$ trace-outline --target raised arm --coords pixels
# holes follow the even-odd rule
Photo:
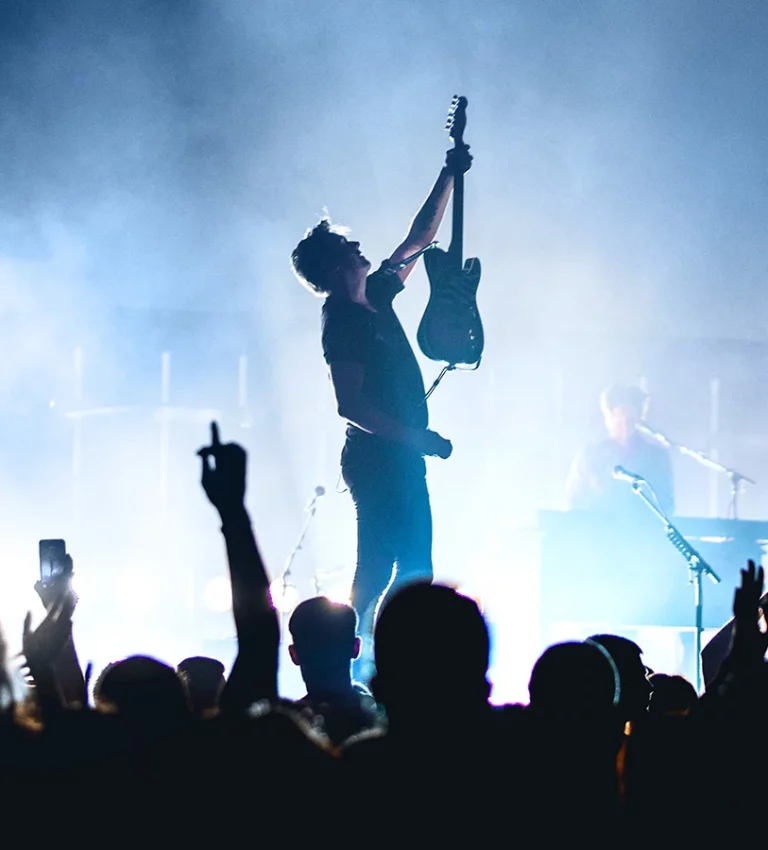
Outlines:
[[[763,611],[764,570],[749,559],[746,569],[741,569],[741,582],[734,594],[733,612],[735,617],[716,637],[721,647],[726,633],[732,640],[726,656],[722,659],[717,674],[708,682],[707,697],[718,698],[725,696],[738,699],[746,696],[748,701],[756,702],[757,689],[764,683],[765,656],[768,645],[768,634],[760,629],[760,616]],[[765,693],[760,689],[760,706],[762,710]]]
[[[38,582],[36,589],[47,610],[46,616],[40,625],[32,632],[30,614],[25,618],[23,636],[23,654],[34,684],[38,703],[44,718],[48,719],[65,708],[84,708],[87,704],[87,690],[85,680],[79,664],[72,634],[72,616],[77,603],[77,597],[71,587],[69,576],[49,582]]]
[[[427,246],[433,241],[443,219],[454,184],[454,174],[468,172],[472,161],[468,146],[465,146],[447,151],[445,164],[439,173],[434,185],[426,200],[412,222],[408,234],[403,242],[393,253],[389,259],[390,263],[394,265],[400,262],[405,258]],[[412,264],[398,272],[401,281],[405,281],[413,267]]]
[[[87,687],[74,642],[72,618],[78,599],[72,587],[72,578],[74,574],[71,558],[68,554],[69,568],[62,576],[46,581],[40,581],[35,584],[35,589],[49,615],[46,618],[47,628],[39,627],[38,646],[43,638],[47,639],[51,653],[51,664],[64,704],[69,707],[87,706]],[[52,609],[59,606],[62,614],[55,620],[57,626],[50,622]]]
[[[217,424],[211,423],[211,445],[200,450],[202,461],[202,485],[209,499],[219,512],[226,545],[232,589],[233,611],[238,641],[238,655],[220,701],[221,709],[241,711],[260,699],[276,699],[279,638],[278,617],[271,603],[268,576],[251,525],[250,518],[244,505],[247,456],[243,448],[235,443],[224,444],[220,443]]]

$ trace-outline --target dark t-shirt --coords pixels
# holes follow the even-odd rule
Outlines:
[[[358,363],[364,367],[363,394],[378,411],[405,426],[421,429],[428,427],[428,416],[423,379],[416,357],[393,307],[393,299],[404,287],[398,276],[383,273],[388,264],[384,263],[379,269],[368,277],[366,288],[367,297],[375,312],[342,296],[328,295],[322,310],[322,342],[324,358],[328,364],[343,362]],[[347,432],[347,445],[378,451],[406,452],[405,448],[349,425]]]
[[[653,488],[664,511],[669,515],[674,511],[674,494],[672,464],[668,450],[636,434],[625,447],[609,438],[583,449],[574,462],[567,488],[568,508],[579,510],[597,510],[609,513],[642,513],[646,511],[632,491],[630,483],[613,479],[614,468],[619,465],[645,478]]]

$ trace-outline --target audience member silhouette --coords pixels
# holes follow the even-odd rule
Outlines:
[[[660,673],[654,673],[648,677],[652,690],[648,711],[653,716],[688,716],[694,711],[698,703],[698,696],[694,687],[687,679],[678,675],[668,675]]]
[[[195,656],[184,659],[177,667],[177,671],[187,689],[192,710],[195,715],[201,717],[211,716],[218,709],[219,699],[226,683],[224,666],[219,660],[203,656]]]
[[[370,693],[361,685],[354,685],[351,678],[351,662],[359,656],[361,640],[357,635],[357,615],[351,606],[334,603],[324,597],[315,597],[299,604],[290,618],[289,629],[293,641],[288,650],[293,663],[299,666],[308,693],[296,704],[310,720],[326,734],[334,744],[339,745],[355,734],[374,727],[376,722],[375,707]]]
[[[374,697],[386,709],[388,724],[387,734],[355,740],[344,749],[344,759],[354,776],[366,776],[367,793],[355,815],[354,825],[360,829],[376,818],[382,802],[395,793],[398,804],[390,809],[386,819],[378,818],[377,835],[382,844],[393,843],[407,830],[410,842],[430,844],[476,842],[496,831],[493,820],[506,810],[505,799],[516,794],[516,784],[509,772],[513,759],[505,730],[515,723],[503,713],[496,714],[489,703],[490,685],[487,678],[490,646],[488,628],[476,603],[449,587],[421,582],[407,586],[385,601],[376,626],[374,640],[376,672],[371,682]],[[491,774],[505,777],[501,784],[490,781]]]
[[[612,838],[618,812],[619,790],[617,758],[622,744],[624,723],[617,708],[620,698],[620,682],[617,668],[607,651],[597,643],[587,641],[562,643],[547,648],[534,665],[529,685],[530,700],[528,736],[521,750],[526,780],[524,792],[531,806],[557,796],[557,821],[548,826],[548,842],[574,841],[581,835],[593,846],[602,844]]]
[[[94,698],[97,709],[109,713],[116,713],[126,720],[152,724],[167,722],[179,722],[190,717],[189,699],[182,680],[174,669],[156,659],[145,656],[132,656],[107,666],[98,678],[94,687]]]
[[[539,658],[533,668],[529,685],[530,705],[531,711],[540,716],[555,721],[598,719],[603,722],[609,720],[615,713],[620,694],[620,683],[617,668],[605,649],[592,642],[568,642],[550,646]]]
[[[620,685],[620,696],[618,709],[623,719],[627,722],[637,721],[647,713],[652,687],[648,677],[649,671],[642,661],[642,649],[634,642],[626,638],[608,634],[592,635],[589,640],[603,647],[613,660],[618,670]]]
[[[488,709],[490,686],[487,676],[490,650],[490,640],[486,623],[476,603],[449,587],[419,581],[403,589],[384,606],[376,626],[374,647],[376,671],[371,683],[374,697],[386,707],[390,732],[423,732],[430,724],[441,724],[440,712],[435,713],[435,705],[451,705],[450,717],[443,718],[450,724],[455,724],[455,717],[470,718]]]

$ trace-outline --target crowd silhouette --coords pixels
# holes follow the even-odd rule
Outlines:
[[[0,640],[0,751],[3,760],[6,839],[121,843],[279,842],[287,846],[314,843],[420,846],[476,846],[499,841],[523,847],[590,846],[737,846],[763,837],[764,770],[759,742],[766,711],[766,635],[760,624],[764,571],[749,561],[735,590],[729,644],[700,697],[687,680],[645,667],[640,646],[618,636],[604,634],[548,647],[532,668],[527,705],[490,705],[490,634],[478,604],[451,588],[422,581],[409,584],[388,600],[375,623],[375,675],[365,684],[352,681],[351,664],[360,651],[355,610],[320,597],[302,602],[291,616],[285,641],[306,685],[306,695],[296,702],[281,699],[277,688],[280,624],[269,594],[269,580],[244,503],[247,459],[241,446],[222,443],[213,424],[211,444],[200,450],[203,490],[219,515],[229,563],[238,652],[230,674],[215,658],[188,657],[176,669],[153,657],[137,656],[115,661],[93,678],[90,667],[83,670],[72,638],[72,617],[78,602],[67,575],[36,586],[48,613],[36,629],[23,625],[23,661],[28,687],[26,698],[14,698],[4,641]]]

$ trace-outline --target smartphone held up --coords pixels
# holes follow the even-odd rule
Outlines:
[[[72,573],[72,560],[66,551],[66,542],[62,539],[45,539],[39,541],[40,577],[41,582],[46,583],[70,577]]]

